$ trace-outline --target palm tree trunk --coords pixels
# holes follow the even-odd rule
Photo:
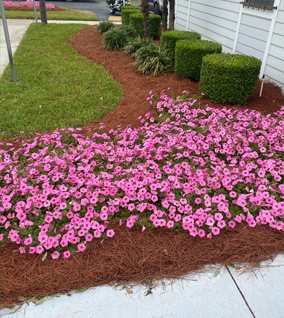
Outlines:
[[[168,0],[163,0],[163,6],[162,21],[162,32],[163,32],[167,30],[167,26],[168,10]]]
[[[144,34],[145,38],[150,38],[150,33],[149,16],[149,4],[148,0],[141,0],[142,11],[143,15],[144,30]]]
[[[175,0],[169,0],[170,4],[169,22],[169,30],[174,30],[175,13]]]

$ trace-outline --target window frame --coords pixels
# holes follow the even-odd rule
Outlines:
[[[244,5],[242,6],[245,7],[260,10],[267,11],[265,10],[272,11],[275,9],[277,9],[277,6],[274,6],[275,2],[275,0],[273,0],[273,4],[271,5],[266,5],[266,3],[270,0],[243,0],[245,1],[239,2]],[[265,3],[263,4],[261,4],[262,1]]]

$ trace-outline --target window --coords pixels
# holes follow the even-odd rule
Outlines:
[[[269,10],[277,9],[277,7],[273,7],[274,3],[274,0],[246,0],[240,3],[244,5],[243,6],[249,7],[254,9],[254,8],[258,9]]]

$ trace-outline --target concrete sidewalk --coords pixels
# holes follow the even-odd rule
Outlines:
[[[126,286],[134,292],[128,293],[120,287],[102,286],[88,289],[82,293],[72,292],[71,296],[65,295],[48,297],[42,305],[25,304],[14,313],[10,314],[11,310],[7,308],[2,310],[1,315],[14,318],[121,318],[197,318],[284,318],[284,255],[278,255],[272,264],[261,264],[261,268],[256,268],[257,274],[245,273],[240,275],[241,270],[238,271],[230,267],[223,267],[217,275],[216,271],[186,277],[188,278],[181,280],[175,280],[170,286],[170,281],[165,281],[166,285],[160,283],[152,290],[152,294],[146,295],[148,288],[141,286],[131,287],[131,284]],[[19,20],[7,19],[13,53],[15,52],[25,32],[32,20]],[[1,75],[9,62],[3,28],[1,24]],[[76,23],[97,24],[98,22],[56,21],[50,21],[50,23]]]
[[[7,315],[12,318],[34,318],[38,317],[49,318],[168,318],[284,318],[284,290],[283,286],[284,280],[284,255],[278,255],[274,261],[268,265],[264,263],[252,273],[241,273],[242,269],[236,270],[230,267],[223,267],[218,273],[215,269],[202,274],[188,275],[185,279],[173,281],[165,280],[163,285],[160,281],[152,291],[152,294],[146,295],[148,288],[144,286],[131,287],[130,283],[126,288],[105,286],[94,287],[80,293],[72,292],[70,296],[66,295],[56,295],[52,297],[47,297],[45,302],[41,305],[25,304],[15,313],[9,315],[10,309],[5,309],[1,312],[3,317]],[[133,293],[129,292],[128,287]]]

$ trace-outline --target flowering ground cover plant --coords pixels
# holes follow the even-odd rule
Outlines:
[[[15,7],[17,8],[22,7],[33,8],[33,1],[14,2],[11,1],[3,1],[4,7]],[[51,9],[55,8],[55,5],[51,4],[46,4],[46,8],[50,8]],[[39,1],[35,1],[36,8],[39,8]]]
[[[166,227],[174,231],[187,231],[190,235],[210,238],[221,233],[222,228],[234,228],[236,224],[244,221],[251,227],[264,224],[284,232],[284,111],[265,116],[255,111],[200,107],[196,100],[188,98],[186,94],[175,101],[163,92],[157,103],[153,103],[153,96],[150,91],[149,101],[161,114],[157,120],[147,114],[141,119],[142,127],[111,130],[108,134],[104,132],[87,137],[80,134],[80,128],[58,129],[51,134],[39,135],[32,140],[25,142],[17,149],[10,143],[1,142],[0,181],[1,242],[10,240],[18,244],[21,253],[44,254],[45,260],[48,250],[54,260],[61,255],[66,258],[77,252],[83,252],[94,239],[106,239],[115,235],[111,225],[115,222],[131,227],[140,226],[143,232],[147,228]]]

